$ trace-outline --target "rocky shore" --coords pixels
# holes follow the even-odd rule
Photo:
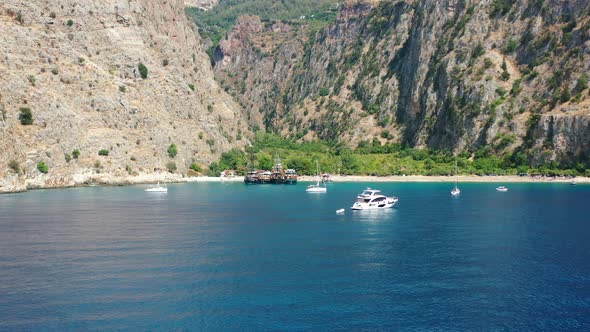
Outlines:
[[[242,182],[244,177],[233,177],[229,178],[198,176],[188,176],[180,174],[175,174],[167,172],[159,172],[134,175],[116,175],[104,173],[102,174],[89,173],[82,173],[71,176],[60,178],[51,177],[43,175],[34,178],[26,179],[19,178],[18,176],[10,176],[0,180],[0,193],[10,193],[21,192],[34,189],[63,188],[97,185],[111,185],[115,186],[157,183],[155,182],[165,183],[202,182]]]

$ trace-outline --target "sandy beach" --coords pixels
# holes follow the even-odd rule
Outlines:
[[[567,178],[563,177],[542,177],[520,176],[485,176],[463,175],[456,178],[458,182],[505,183],[569,183],[573,182],[580,183],[590,183],[590,178],[586,177]],[[402,176],[355,176],[357,175],[344,176],[332,175],[333,182],[454,182],[456,177],[450,176],[422,176],[418,175]],[[307,182],[317,181],[317,177],[309,176],[301,176],[298,181]]]

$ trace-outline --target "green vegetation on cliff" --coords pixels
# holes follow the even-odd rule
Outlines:
[[[318,160],[322,171],[335,174],[384,176],[393,175],[453,175],[456,159],[460,174],[483,175],[514,175],[522,173],[550,175],[583,175],[590,176],[590,171],[582,165],[567,165],[549,164],[539,168],[530,168],[526,157],[518,153],[502,155],[495,154],[492,148],[488,147],[475,151],[454,156],[449,151],[403,147],[399,144],[381,144],[378,140],[361,142],[357,148],[351,149],[335,142],[317,141],[299,143],[273,134],[258,132],[252,146],[248,148],[246,153],[236,149],[223,154],[218,162],[213,162],[209,167],[209,175],[216,176],[224,169],[234,169],[240,174],[244,174],[249,168],[268,169],[272,167],[275,156],[280,156],[284,167],[293,168],[301,175],[312,175],[316,172],[314,160]]]

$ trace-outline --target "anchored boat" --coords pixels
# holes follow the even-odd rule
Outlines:
[[[358,195],[356,200],[351,208],[353,210],[383,209],[392,207],[398,202],[398,197],[388,197],[382,194],[380,190],[370,189],[372,188],[366,188],[362,193]]]
[[[145,191],[148,192],[156,192],[167,193],[167,187],[163,186],[162,187],[158,181],[157,185],[153,185],[146,188]]]
[[[317,193],[325,193],[327,192],[327,188],[325,184],[321,183],[320,182],[320,177],[319,164],[317,160],[316,159],[316,163],[318,178],[317,184],[313,184],[309,185],[306,189],[306,192]]]

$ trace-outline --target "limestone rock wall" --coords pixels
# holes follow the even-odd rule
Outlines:
[[[107,173],[118,176],[152,172],[177,167],[176,172],[185,173],[190,163],[207,164],[222,152],[245,143],[241,130],[242,115],[237,104],[218,85],[214,79],[208,57],[202,52],[197,34],[185,17],[183,1],[132,0],[34,1],[4,0],[0,5],[0,191],[23,189],[29,186],[65,186],[91,180],[93,175]],[[33,125],[21,125],[19,116],[23,108],[31,109]],[[178,156],[168,157],[167,149],[172,143],[178,147]],[[48,165],[48,174],[42,174],[36,167],[41,160]],[[138,67],[141,62],[148,70],[147,78],[143,79]],[[73,149],[81,151],[78,159],[72,158]],[[108,156],[98,156],[98,150],[108,150]]]
[[[306,24],[292,24],[289,34],[272,33],[272,23],[264,24],[262,29],[252,30],[240,20],[217,50],[215,60],[216,76],[244,107],[245,112],[260,115],[250,117],[251,123],[295,138],[340,140],[354,148],[359,142],[375,140],[412,146],[451,150],[455,153],[485,150],[505,157],[515,153],[526,155],[532,166],[552,162],[569,164],[582,163],[590,166],[590,140],[585,129],[590,117],[588,81],[590,74],[590,1],[553,0],[549,1],[523,0],[507,1],[473,0],[415,1],[384,0],[380,1],[347,1],[340,11],[337,21],[316,32],[310,32]],[[232,78],[247,72],[249,84],[244,86]],[[301,32],[310,38],[297,38]]]

